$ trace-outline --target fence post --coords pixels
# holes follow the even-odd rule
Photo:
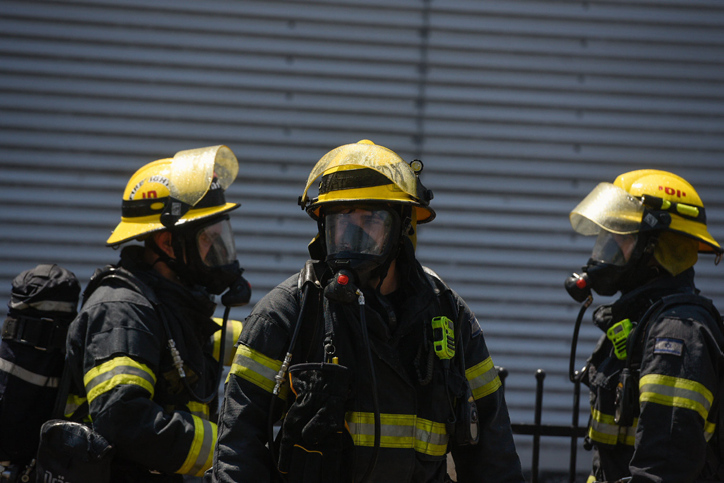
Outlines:
[[[545,371],[541,369],[538,369],[535,374],[536,380],[536,396],[535,409],[534,432],[532,464],[532,483],[538,483],[538,477],[541,429],[542,409],[543,387],[543,381],[546,376]]]

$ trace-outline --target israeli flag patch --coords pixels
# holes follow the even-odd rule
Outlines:
[[[654,350],[654,354],[666,354],[678,356],[682,355],[684,345],[684,341],[679,339],[667,338],[656,338]]]

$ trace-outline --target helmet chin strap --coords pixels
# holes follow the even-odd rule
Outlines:
[[[640,253],[634,263],[624,272],[620,278],[620,291],[624,294],[656,278],[658,278],[665,273],[657,264],[650,263],[653,258],[655,248],[658,241],[658,234],[654,233],[647,235]]]
[[[379,274],[379,282],[375,288],[375,291],[379,294],[385,279],[389,274],[389,270],[391,265],[398,257],[401,251],[406,238],[411,229],[411,218],[404,207],[400,215],[401,221],[398,241],[383,264],[374,270],[373,270],[370,278],[374,279]]]
[[[152,239],[149,245],[152,250],[158,257],[153,263],[152,266],[160,262],[165,263],[172,272],[181,280],[186,284],[191,285],[195,285],[190,282],[191,278],[188,269],[184,263],[179,261],[179,256],[183,257],[183,243],[179,240],[180,236],[176,233],[171,233],[171,245],[175,258],[170,256],[156,243],[155,239]]]

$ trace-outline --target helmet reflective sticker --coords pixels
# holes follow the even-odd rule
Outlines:
[[[577,233],[584,235],[597,235],[602,228],[612,233],[623,234],[629,234],[638,232],[643,218],[644,208],[642,201],[628,194],[625,190],[610,183],[600,183],[570,212],[570,221],[573,228]]]
[[[344,252],[352,254],[379,256],[387,253],[393,234],[393,227],[394,223],[393,216],[389,211],[382,209],[373,209],[347,208],[340,211],[327,213],[325,217],[325,237],[328,255],[332,256]]]
[[[196,233],[196,244],[202,262],[208,267],[216,267],[226,265],[232,263],[236,260],[236,252],[233,235],[230,223],[228,219],[224,219],[213,224],[202,227]]]

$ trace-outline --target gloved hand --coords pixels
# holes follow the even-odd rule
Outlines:
[[[290,370],[291,389],[296,394],[296,399],[289,409],[282,425],[279,461],[279,470],[287,475],[290,482],[340,482],[350,479],[344,475],[350,468],[349,462],[343,464],[353,447],[352,438],[345,426],[345,405],[350,389],[350,372],[348,368],[336,364],[320,363],[308,363],[292,366]]]

